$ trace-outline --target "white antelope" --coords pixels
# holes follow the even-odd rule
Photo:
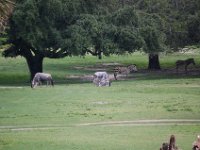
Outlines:
[[[36,73],[32,81],[31,86],[32,88],[36,88],[35,87],[42,84],[42,82],[46,82],[47,85],[51,85],[54,86],[53,80],[51,74],[47,73]]]

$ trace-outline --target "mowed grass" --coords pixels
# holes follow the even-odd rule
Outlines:
[[[44,59],[44,71],[52,73],[55,80],[55,87],[40,87],[32,90],[29,85],[29,75],[25,60],[20,57],[13,59],[7,59],[0,57],[0,149],[7,150],[45,150],[66,149],[70,150],[74,149],[87,150],[122,150],[120,149],[131,150],[146,149],[153,150],[157,149],[161,146],[162,142],[167,142],[170,135],[175,133],[177,140],[177,144],[182,150],[191,149],[191,144],[195,139],[197,134],[200,134],[200,126],[198,123],[194,124],[154,124],[140,125],[123,124],[82,126],[81,124],[88,123],[96,123],[118,121],[150,120],[163,119],[200,119],[200,105],[199,101],[200,93],[200,80],[198,70],[200,56],[196,55],[179,55],[175,54],[166,56],[164,55],[159,58],[163,69],[174,70],[174,62],[178,59],[184,59],[190,57],[194,57],[197,64],[197,73],[180,74],[180,73],[167,74],[158,72],[140,72],[130,75],[124,80],[113,81],[111,87],[95,87],[90,80],[84,80],[76,78],[70,76],[90,75],[94,74],[95,68],[99,68],[103,64],[115,63],[124,64],[137,64],[139,70],[143,70],[147,67],[148,59],[147,55],[141,54],[136,54],[132,55],[104,57],[102,61],[94,57],[88,56],[84,58],[76,57],[60,59]],[[111,73],[114,66],[108,66],[107,68],[103,65],[103,69]],[[189,69],[193,69],[192,65]]]
[[[117,120],[129,120],[152,119],[199,119],[200,110],[199,107],[200,86],[199,79],[187,79],[187,82],[183,79],[179,81],[176,78],[176,83],[169,83],[173,81],[166,79],[164,80],[132,81],[114,82],[111,87],[101,88],[103,87],[98,88],[90,83],[66,85],[56,85],[53,88],[49,87],[48,88],[44,87],[33,89],[26,87],[15,89],[9,88],[1,89],[1,110],[0,108],[1,125],[48,125],[54,124],[69,125],[78,123],[91,122]]]
[[[63,150],[112,150],[129,150],[148,149],[152,150],[160,148],[162,142],[168,142],[168,138],[171,133],[175,134],[177,139],[177,146],[182,149],[191,149],[193,141],[195,140],[195,136],[199,131],[199,125],[188,125],[186,126],[103,126],[81,127],[68,127],[57,129],[42,130],[22,131],[7,131],[1,132],[0,148],[4,150],[27,150],[25,149],[34,150],[56,150],[54,149]]]

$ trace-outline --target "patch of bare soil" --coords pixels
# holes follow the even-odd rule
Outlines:
[[[186,73],[184,69],[181,69],[177,71],[175,68],[169,68],[169,69],[153,70],[143,69],[145,70],[139,70],[138,73],[146,74],[150,74],[155,75],[153,74],[162,75],[167,75],[171,76],[169,75],[174,75],[178,77],[178,76],[182,77],[180,76],[193,76],[200,75],[200,68],[196,68],[188,69],[188,70]]]
[[[78,124],[78,126],[125,126],[129,125],[134,126],[139,126],[144,125],[142,126],[147,126],[154,125],[152,126],[163,125],[185,125],[200,124],[200,120],[196,120],[180,119],[159,119],[157,120],[143,120],[127,121],[118,121],[102,122],[88,123]]]
[[[73,68],[78,69],[85,70],[97,72],[98,71],[106,71],[113,68],[117,66],[121,66],[121,64],[117,63],[99,63],[101,64],[97,64],[90,66],[84,67],[80,66],[76,66]]]
[[[117,77],[118,80],[122,80],[135,79],[135,80],[146,77],[149,75],[154,76],[167,76],[172,77],[170,76],[176,77],[180,77],[195,76],[200,77],[200,67],[196,66],[197,67],[189,66],[187,72],[185,72],[184,68],[180,68],[177,72],[176,68],[170,68],[158,70],[139,69],[137,70],[139,71],[131,73],[127,76],[123,74],[118,74]],[[117,66],[123,66],[122,64],[116,63],[101,63],[103,64],[98,64],[90,66],[84,67],[75,66],[74,68],[77,69],[85,70],[89,71],[93,71],[94,73],[98,71],[104,71],[108,72],[109,76],[109,77],[111,80],[115,80],[114,77],[113,73],[114,73],[113,69]],[[69,76],[67,78],[79,79],[88,81],[92,81],[93,77],[93,74],[89,75]]]

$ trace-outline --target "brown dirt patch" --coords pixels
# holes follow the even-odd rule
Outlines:
[[[162,76],[165,76],[165,79],[168,75],[169,79],[171,77],[177,77],[175,78],[191,76],[200,77],[200,67],[196,66],[197,67],[189,66],[188,68],[188,72],[186,73],[184,69],[185,68],[180,68],[178,71],[174,68],[167,68],[159,70],[137,69],[139,70],[136,72],[131,73],[127,76],[122,74],[118,74],[117,79],[119,80],[138,79],[142,79],[150,76],[153,77],[153,76],[156,77],[162,78]],[[94,73],[98,71],[104,71],[108,72],[109,76],[111,80],[115,80],[113,74],[113,69],[117,66],[123,66],[122,64],[116,63],[104,63],[100,64],[96,64],[91,66],[83,67],[76,66],[73,68],[78,69],[85,70],[94,72]],[[93,74],[88,75],[88,74],[86,75],[80,75],[76,76],[72,75],[71,76],[67,76],[67,78],[79,79],[88,81],[92,81],[93,77]]]

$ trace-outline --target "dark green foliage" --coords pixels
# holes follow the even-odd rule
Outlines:
[[[189,20],[187,25],[188,29],[188,36],[190,39],[190,43],[195,43],[193,44],[197,43],[200,44],[200,11],[195,15],[191,16]]]
[[[139,20],[137,13],[134,8],[135,7],[131,7],[127,6],[128,7],[125,7],[121,9],[120,9],[113,14],[112,17],[112,22],[117,26],[127,26],[138,27],[139,23],[138,19]]]
[[[6,43],[7,39],[7,38],[6,34],[2,34],[4,33],[0,34],[0,47],[4,44]]]
[[[131,7],[127,6],[128,7],[124,7],[115,12],[111,17],[111,22],[115,27],[116,25],[117,30],[114,37],[114,41],[118,47],[118,51],[116,51],[116,53],[121,54],[128,52],[130,53],[140,49],[144,43],[143,42],[142,38],[139,33],[139,18],[137,13],[134,8],[135,7]]]
[[[63,10],[62,6],[59,1],[53,1],[49,0],[46,5],[43,1],[39,2],[38,2],[34,0],[25,0],[22,4],[22,2],[18,3],[11,19],[11,29],[9,33],[10,33],[10,41],[20,48],[20,45],[18,45],[19,41],[23,43],[28,43],[26,44],[30,47],[26,47],[26,51],[32,50],[35,54],[44,53],[42,54],[48,57],[57,57],[57,55],[53,56],[47,52],[49,48],[56,49],[58,49],[62,43],[61,31],[60,33],[59,29],[59,24],[60,14],[61,14],[59,10]]]
[[[145,42],[145,46],[143,47],[145,52],[149,53],[153,53],[160,52],[163,50],[162,43],[163,43],[162,39],[162,35],[160,34],[163,34],[154,28],[150,26],[146,26],[148,27],[145,27],[141,29],[141,33],[143,37]]]

